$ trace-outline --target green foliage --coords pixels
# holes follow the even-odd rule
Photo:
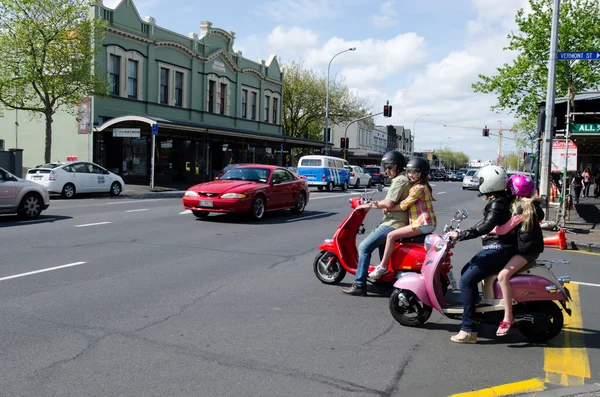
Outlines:
[[[515,153],[512,153],[505,155],[502,164],[507,169],[512,171],[516,171],[519,170],[520,162],[521,164],[522,155],[520,155]]]
[[[441,161],[445,169],[457,169],[467,167],[469,162],[469,156],[462,152],[458,152],[452,151],[449,147],[445,147],[444,149],[436,153],[437,156]]]
[[[520,120],[520,127],[528,133],[535,130],[540,102],[545,101],[548,75],[547,67],[549,56],[553,0],[528,0],[532,11],[529,15],[522,9],[517,12],[515,20],[519,28],[518,32],[512,32],[508,35],[509,45],[503,49],[516,52],[516,59],[510,64],[505,64],[497,69],[498,74],[491,76],[479,75],[480,80],[472,85],[475,92],[496,93],[499,102],[491,110],[512,111]],[[561,2],[558,38],[558,52],[597,51],[600,47],[600,7],[597,0],[573,0]],[[584,61],[576,63],[572,61],[557,61],[556,76],[556,92],[559,97],[567,96],[569,84],[573,83],[576,92],[597,89],[600,82],[600,62]]]
[[[46,138],[45,161],[51,161],[52,125],[52,117],[60,107],[74,114],[77,105],[82,98],[92,94],[106,94],[108,87],[104,73],[95,73],[99,66],[95,61],[95,57],[100,49],[105,29],[105,23],[99,19],[90,17],[92,2],[84,0],[0,0],[0,92],[0,103],[5,107],[33,112],[44,116],[46,123]]]
[[[305,69],[302,61],[292,61],[284,65],[283,131],[285,135],[318,140],[322,140],[325,123],[326,93],[327,77],[319,76],[313,70]],[[358,97],[345,86],[342,80],[330,76],[329,89],[329,122],[330,128],[335,124],[365,116],[365,109],[369,107],[366,100]]]

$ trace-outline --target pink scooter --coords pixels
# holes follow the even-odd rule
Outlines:
[[[569,264],[569,260],[537,260],[535,266],[518,273],[510,279],[513,292],[513,303],[515,320],[520,331],[525,337],[535,342],[545,342],[557,336],[562,329],[564,320],[561,306],[571,316],[571,310],[567,306],[567,302],[570,298],[570,292],[562,285],[571,281],[569,277],[556,277],[550,269],[553,264]],[[452,241],[439,235],[431,234],[426,237],[425,246],[427,251],[425,261],[420,273],[409,274],[397,280],[394,285],[396,289],[390,297],[389,306],[393,318],[404,326],[419,326],[426,322],[430,316],[433,308],[449,318],[460,319],[463,312],[462,302],[446,303],[440,281],[441,264],[445,262],[449,250],[454,245]],[[477,322],[497,325],[503,318],[504,304],[500,287],[497,280],[497,273],[486,278],[482,283],[483,297],[476,309]],[[459,223],[468,217],[468,209],[458,210],[450,225],[444,228],[444,233],[455,230],[454,223]]]

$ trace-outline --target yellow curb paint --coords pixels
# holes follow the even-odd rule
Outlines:
[[[555,251],[566,251],[569,253],[575,253],[589,255],[600,256],[600,253],[588,252],[583,251],[579,250],[561,250],[558,248],[555,249]]]
[[[452,395],[448,397],[488,397],[505,396],[520,393],[542,391],[546,389],[544,382],[540,379],[535,378],[533,379],[527,380],[501,385],[475,391],[467,392]]]
[[[571,318],[565,312],[565,326],[562,334],[550,341],[549,346],[544,348],[544,370],[546,374],[545,382],[552,384],[564,386],[579,386],[585,384],[585,379],[591,377],[589,361],[583,333],[583,325],[579,295],[579,286],[576,284],[566,284],[571,294],[572,300],[568,304],[572,311]]]

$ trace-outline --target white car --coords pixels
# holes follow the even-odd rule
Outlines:
[[[372,178],[370,174],[365,171],[362,167],[356,166],[350,166],[350,180],[349,185],[355,187],[353,188],[358,188],[362,185],[367,187],[367,188],[371,187],[371,180]]]
[[[29,219],[36,219],[40,215],[42,211],[48,208],[50,203],[50,199],[48,190],[42,186],[15,176],[4,169],[0,168],[0,214],[18,214],[23,217]]]
[[[109,193],[110,195],[117,196],[123,191],[125,185],[122,178],[118,175],[111,172],[98,165],[92,163],[78,161],[80,162],[60,163],[52,163],[41,165],[27,171],[26,179],[34,182],[46,187],[51,194],[60,194],[65,198],[72,198],[79,193]]]
[[[462,190],[471,189],[478,189],[479,185],[479,179],[477,176],[478,170],[476,169],[469,169],[465,174],[463,179]]]

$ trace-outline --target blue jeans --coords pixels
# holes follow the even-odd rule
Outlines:
[[[462,318],[461,330],[468,332],[476,332],[476,320],[475,309],[479,296],[478,283],[488,276],[499,272],[517,252],[516,246],[499,249],[485,249],[476,254],[461,271],[461,277],[459,283],[464,308],[464,312]]]
[[[355,285],[359,287],[366,286],[366,281],[372,253],[377,248],[379,248],[380,257],[382,257],[384,252],[387,235],[396,229],[392,227],[384,225],[380,225],[372,231],[360,244],[358,248],[358,261],[355,279]]]

